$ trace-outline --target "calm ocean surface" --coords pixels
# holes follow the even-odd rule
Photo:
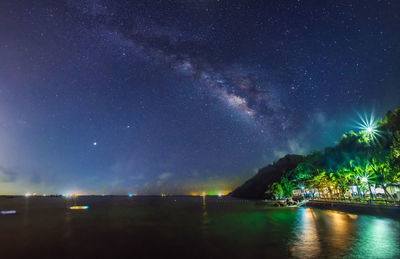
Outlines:
[[[207,197],[109,197],[80,197],[75,200],[63,198],[37,197],[20,197],[12,199],[0,198],[0,210],[17,210],[17,215],[0,215],[0,258],[287,258],[400,258],[400,220],[364,215],[349,214],[335,211],[304,208],[279,208],[269,207],[262,202],[238,200],[229,198]],[[66,208],[72,205],[90,205],[88,210],[70,210]]]

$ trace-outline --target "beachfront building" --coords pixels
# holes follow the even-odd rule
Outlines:
[[[293,192],[293,196],[294,198],[298,198],[302,197],[302,191],[299,187],[298,189],[294,189]]]

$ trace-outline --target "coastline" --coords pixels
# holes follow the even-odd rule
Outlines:
[[[302,206],[313,208],[335,210],[345,212],[347,213],[364,214],[383,217],[387,217],[396,219],[400,219],[400,206],[386,205],[373,205],[357,203],[346,203],[335,201],[327,201],[311,200]]]

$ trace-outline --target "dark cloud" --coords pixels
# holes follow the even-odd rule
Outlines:
[[[17,173],[14,171],[8,168],[6,168],[2,166],[0,166],[0,182],[10,183],[11,182],[15,182],[17,178]]]
[[[42,177],[41,174],[37,173],[38,172],[33,172],[30,176],[29,178],[31,183],[36,184],[40,183],[42,181]]]

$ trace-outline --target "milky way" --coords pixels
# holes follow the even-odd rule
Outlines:
[[[48,192],[133,193],[187,193],[207,191],[227,191],[252,175],[259,168],[288,153],[306,153],[333,144],[346,130],[356,130],[357,113],[370,113],[373,109],[378,117],[398,105],[400,74],[398,41],[400,28],[399,3],[388,1],[371,1],[367,3],[292,1],[100,1],[21,1],[0,1],[0,193]]]
[[[130,52],[145,58],[150,62],[161,62],[167,64],[176,72],[199,81],[211,95],[215,95],[225,104],[246,117],[250,118],[261,127],[263,133],[275,130],[274,134],[290,126],[289,114],[286,110],[286,107],[280,102],[281,96],[276,96],[270,91],[273,87],[267,76],[263,75],[259,69],[237,64],[215,64],[206,59],[210,52],[205,44],[212,44],[211,40],[204,39],[200,40],[184,33],[175,28],[157,25],[154,21],[141,17],[140,10],[132,9],[127,13],[118,6],[107,4],[101,1],[97,1],[88,5],[78,6],[79,10],[89,18],[90,22],[96,24],[101,36],[108,38],[118,46],[122,46],[122,55],[126,56]]]

